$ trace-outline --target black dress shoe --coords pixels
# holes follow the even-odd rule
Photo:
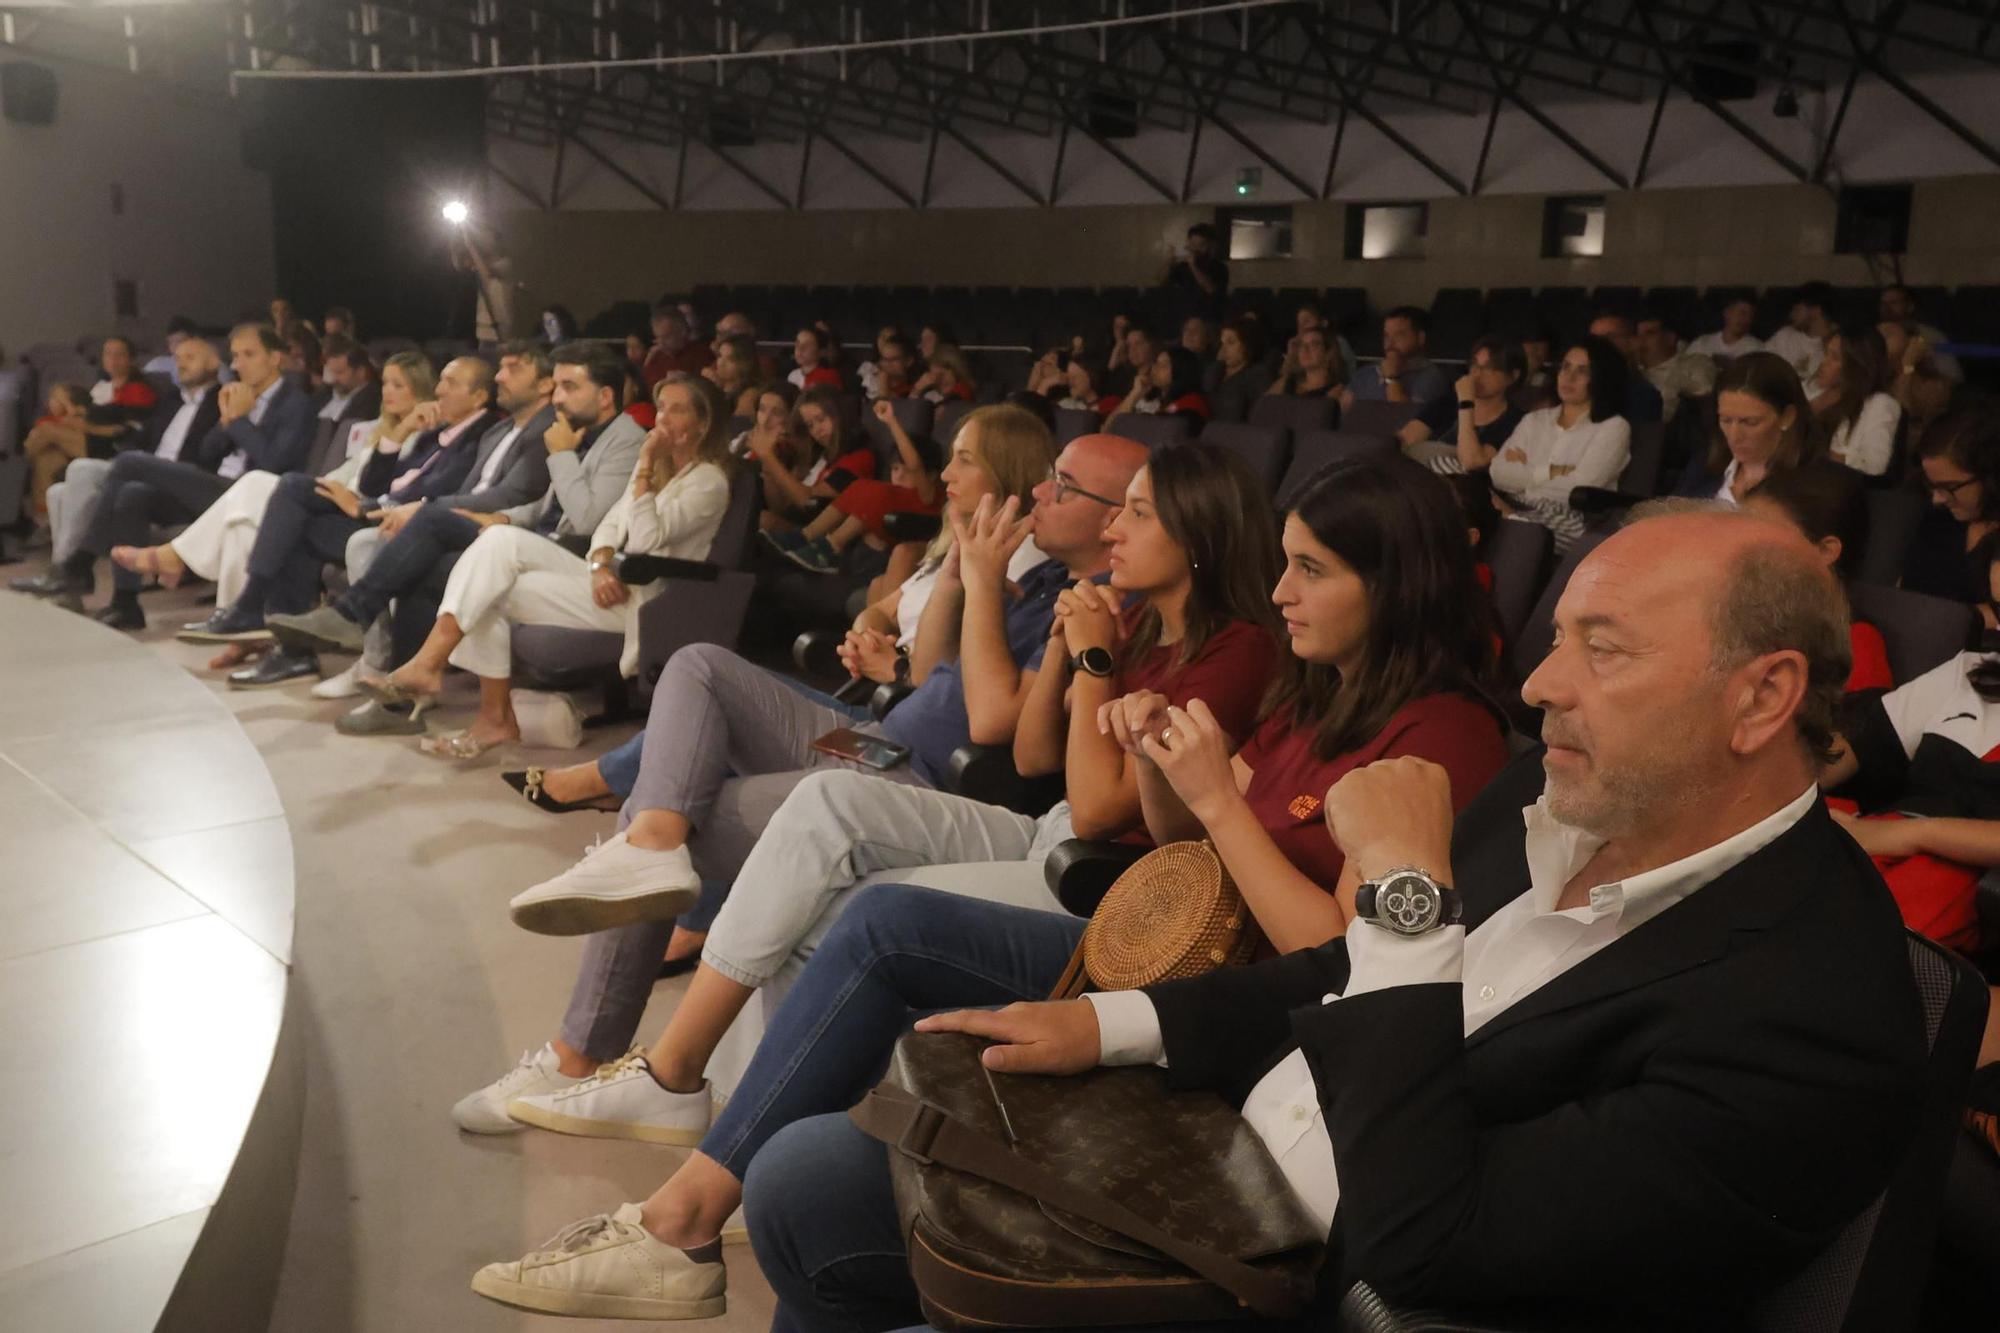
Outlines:
[[[205,621],[185,624],[175,637],[186,642],[228,642],[269,640],[273,635],[266,627],[261,614],[232,606],[219,609]]]
[[[124,631],[145,630],[147,621],[140,606],[115,601],[91,614],[92,619],[112,628]]]
[[[40,597],[53,597],[73,590],[73,581],[58,567],[49,569],[38,575],[21,577],[10,580],[8,586],[10,590]]]
[[[279,686],[301,679],[320,677],[320,671],[317,656],[310,653],[293,653],[275,651],[266,654],[252,665],[231,672],[227,679],[233,689],[255,689]]]

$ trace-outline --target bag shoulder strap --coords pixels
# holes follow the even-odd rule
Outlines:
[[[1256,1268],[1222,1253],[1181,1240],[1115,1201],[1022,1156],[1003,1143],[968,1126],[932,1103],[922,1101],[890,1083],[875,1087],[848,1116],[865,1133],[923,1164],[934,1163],[1000,1184],[1156,1249],[1227,1291],[1263,1317],[1280,1318],[1296,1315],[1305,1303],[1304,1294],[1280,1276]]]

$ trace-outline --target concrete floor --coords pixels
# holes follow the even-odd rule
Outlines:
[[[298,870],[294,985],[304,998],[307,1099],[296,1203],[272,1330],[287,1333],[607,1329],[631,1325],[554,1319],[505,1309],[472,1294],[467,1283],[481,1263],[517,1257],[577,1218],[644,1197],[677,1166],[684,1150],[568,1137],[532,1130],[499,1139],[460,1135],[447,1114],[456,1098],[508,1069],[522,1051],[552,1037],[566,999],[580,945],[516,930],[503,910],[513,893],[568,866],[591,840],[614,829],[611,814],[545,815],[515,797],[497,778],[502,767],[569,762],[609,747],[630,731],[591,735],[583,752],[502,751],[464,766],[423,756],[412,738],[343,738],[330,725],[347,705],[311,700],[305,683],[268,691],[233,691],[204,665],[215,649],[175,642],[172,631],[209,613],[198,592],[147,593],[150,626],[139,638],[210,683],[233,710],[269,766],[290,823]],[[773,1299],[746,1245],[729,1246],[730,1314],[703,1327],[745,1332],[768,1328]],[[462,725],[472,706],[468,681],[458,681],[433,730]],[[662,984],[641,1033],[656,1034],[684,982]]]

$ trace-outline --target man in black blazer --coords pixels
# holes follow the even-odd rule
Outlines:
[[[1306,1208],[1331,1224],[1322,1313],[1358,1278],[1396,1301],[1572,1310],[1602,1327],[1722,1327],[1796,1270],[1886,1186],[1915,1131],[1926,1042],[1899,914],[1869,860],[1829,819],[1815,784],[1849,662],[1844,602],[1801,542],[1751,517],[1705,511],[1647,519],[1610,538],[1579,567],[1557,607],[1557,643],[1522,691],[1544,714],[1545,751],[1515,763],[1452,824],[1447,778],[1435,766],[1407,757],[1355,770],[1328,792],[1324,813],[1361,884],[1346,935],[1318,949],[1136,992],[941,1016],[918,1026],[995,1037],[983,1059],[994,1070],[1066,1074],[1098,1064],[1163,1060],[1175,1085],[1216,1089],[1240,1104]]]
[[[312,400],[282,377],[285,342],[269,325],[243,324],[231,331],[229,347],[236,379],[217,390],[217,422],[201,437],[192,437],[174,460],[134,450],[115,458],[82,549],[64,565],[67,575],[80,592],[94,588],[94,563],[117,545],[149,545],[154,525],[191,523],[246,471],[293,472],[304,467],[313,440],[315,419]],[[138,602],[141,575],[118,567],[111,602],[94,615],[101,622],[127,631],[144,628],[146,620]]]

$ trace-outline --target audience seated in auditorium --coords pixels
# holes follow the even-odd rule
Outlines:
[[[826,361],[826,335],[817,327],[808,325],[801,328],[795,336],[793,351],[794,368],[786,378],[802,391],[823,387],[838,391],[843,387],[843,380],[839,371]]]
[[[552,369],[532,349],[516,343],[505,348],[497,381],[513,425],[483,442],[473,472],[482,485],[468,496],[389,511],[399,528],[369,557],[366,569],[340,597],[302,616],[281,613],[268,625],[287,651],[356,652],[362,648],[364,631],[393,607],[395,615],[385,669],[409,660],[427,639],[459,557],[491,526],[516,527],[579,551],[632,485],[644,434],[621,412],[622,358],[600,344],[577,342],[547,352]],[[413,703],[376,699],[336,721],[337,730],[351,735],[409,735],[425,730]],[[554,413],[541,407],[544,393],[553,396]],[[546,479],[542,489],[525,488],[538,475]]]
[[[1913,295],[1908,287],[1898,283],[1885,286],[1878,297],[1878,319],[1883,322],[1893,322],[1909,327],[1913,333],[1925,340],[1931,350],[1930,357],[1939,373],[1956,384],[1963,381],[1963,372],[1957,358],[1934,350],[1951,340],[1944,332],[1931,325],[1919,321]]]
[[[227,609],[239,600],[249,577],[251,559],[268,505],[285,480],[270,472],[255,471],[246,473],[169,543],[154,547],[113,547],[113,562],[170,588],[178,585],[189,572],[216,583],[216,606]],[[329,488],[319,494],[353,491],[365,467],[380,455],[399,460],[406,447],[416,445],[420,431],[438,426],[436,380],[430,362],[418,351],[395,353],[385,364],[377,397],[378,417],[362,437],[359,452],[341,451],[339,463],[316,482]],[[239,648],[210,664],[218,669],[237,665],[248,655],[249,640],[229,641]],[[462,414],[467,404],[462,396],[454,404]],[[286,474],[314,484],[305,473]],[[297,510],[296,497],[285,508]]]
[[[1868,489],[1857,473],[1825,459],[1796,468],[1773,473],[1747,494],[1741,503],[1746,512],[1791,526],[1818,550],[1822,563],[1844,584],[1850,577],[1869,529]],[[1847,692],[1887,689],[1895,684],[1884,637],[1874,625],[1857,617],[1850,617],[1851,670],[1845,686]]]
[[[175,315],[170,318],[166,326],[163,350],[144,362],[141,368],[145,375],[170,381],[176,389],[180,386],[176,374],[174,355],[180,342],[189,337],[201,336],[201,330],[194,320],[184,315]]]
[[[878,338],[876,359],[859,367],[866,398],[903,398],[913,393],[915,356],[913,346],[898,332],[889,328]]]
[[[1489,335],[1474,342],[1465,372],[1454,385],[1458,411],[1455,433],[1450,439],[1432,439],[1428,422],[1415,417],[1398,432],[1405,453],[1439,474],[1484,472],[1518,426],[1524,414],[1512,400],[1525,372],[1525,361],[1517,344]]]
[[[848,442],[838,393],[822,386],[799,395],[793,408],[787,437],[773,446],[767,436],[756,436],[754,441],[763,451],[758,456],[764,488],[765,530],[810,519],[814,500],[830,500],[855,479],[872,478],[878,461],[865,440]],[[768,407],[769,391],[760,400],[760,416]]]
[[[1209,404],[1201,388],[1201,366],[1198,358],[1185,347],[1176,345],[1162,348],[1157,352],[1143,381],[1135,381],[1135,389],[1105,413],[1106,422],[1124,413],[1180,416],[1196,432],[1209,418]]]
[[[1203,390],[1210,406],[1213,421],[1229,423],[1246,422],[1256,402],[1270,387],[1272,376],[1266,365],[1263,332],[1255,320],[1236,318],[1223,325],[1218,340],[1216,356],[1204,372]]]
[[[1561,601],[1557,647],[1523,689],[1559,747],[1514,765],[1453,824],[1458,785],[1436,766],[1408,757],[1351,772],[1326,792],[1325,818],[1348,860],[1368,877],[1416,866],[1441,885],[1438,927],[1407,937],[1366,918],[1325,947],[1142,991],[926,1018],[922,1031],[967,1031],[998,1043],[981,1061],[1001,1073],[1072,1075],[1102,1063],[1164,1063],[1171,1087],[1213,1089],[1240,1106],[1304,1208],[1332,1230],[1310,1326],[1333,1325],[1335,1303],[1359,1279],[1395,1303],[1483,1308],[1527,1301],[1589,1328],[1733,1326],[1875,1198],[1899,1168],[1917,1125],[1925,1047],[1922,1014],[1898,920],[1876,877],[1821,809],[1813,779],[1845,668],[1839,595],[1800,542],[1765,523],[1705,515],[1660,519],[1616,535],[1586,561]],[[826,1012],[894,1028],[944,1000],[935,972],[875,952],[935,918],[909,908],[888,919],[855,906],[823,947],[874,965],[807,1020],[824,1031],[807,1059],[792,1051],[768,1101],[724,1113],[735,1152],[751,1114],[818,1114],[761,1141],[742,1191],[752,1242],[785,1326],[887,1328],[922,1322],[884,1172],[885,1150],[838,1113],[880,1065],[891,1031],[814,1107],[797,1085],[858,1045]],[[614,1272],[659,1282],[648,1295],[719,1297],[723,1277],[684,1226],[697,1214],[691,1191],[599,1218],[528,1261],[484,1269],[475,1289],[516,1302],[557,1291],[574,1299]],[[964,1004],[1034,999],[1031,987],[967,984]],[[908,998],[876,992],[906,974]]]
[[[1047,428],[1022,409],[1000,406],[974,410],[959,431],[945,481],[956,513],[977,493],[973,516],[954,525],[989,545],[1036,530],[1033,541],[1046,558],[1015,580],[964,579],[962,555],[946,555],[931,586],[909,662],[915,689],[875,724],[861,711],[812,695],[714,645],[694,645],[676,652],[656,685],[634,775],[629,749],[615,765],[600,761],[601,777],[631,782],[619,833],[591,850],[562,880],[571,887],[593,882],[644,892],[662,889],[692,902],[704,883],[728,891],[769,819],[808,772],[847,764],[814,742],[844,729],[901,746],[908,758],[883,771],[893,781],[931,788],[947,782],[952,752],[969,743],[1008,744],[1050,632],[1057,597],[1074,577],[1099,577],[1108,564],[1102,524],[1146,456],[1142,445],[1115,436],[1085,436],[1054,457]],[[626,1052],[673,933],[667,922],[649,920],[590,936],[560,1038],[454,1108],[460,1126],[493,1133],[513,1128],[503,1110],[510,1098],[565,1087]],[[1062,501],[1045,507],[1001,485],[1063,491]]]
[[[1150,332],[1140,321],[1121,315],[1114,318],[1112,346],[1107,365],[1107,373],[1098,388],[1103,395],[1114,400],[1121,400],[1136,389],[1141,369],[1151,366],[1160,347]]]
[[[1763,350],[1763,343],[1750,332],[1756,314],[1754,303],[1749,296],[1740,296],[1730,300],[1722,309],[1722,326],[1719,331],[1703,334],[1691,343],[1689,351],[1710,357],[1720,365],[1730,360]]]
[[[435,625],[420,650],[371,692],[384,704],[410,704],[417,715],[439,695],[448,664],[480,677],[480,709],[471,727],[427,741],[426,752],[463,761],[521,735],[511,700],[511,627],[521,623],[623,633],[625,643],[619,670],[628,677],[637,671],[639,609],[662,589],[658,582],[632,588],[620,579],[612,561],[620,552],[705,560],[729,503],[727,405],[713,385],[697,376],[674,372],[655,389],[660,421],[645,437],[626,492],[598,524],[584,557],[535,533],[503,523],[488,526],[470,546],[449,575]]]
[[[1644,312],[1638,317],[1634,332],[1636,363],[1649,382],[1659,391],[1662,402],[1662,420],[1672,422],[1683,397],[1704,397],[1713,392],[1717,368],[1713,358],[1683,346],[1680,332],[1666,317],[1655,312]]]
[[[322,345],[318,336],[305,321],[295,321],[280,331],[287,345],[283,371],[302,390],[312,397],[316,409],[320,405],[324,390]]]
[[[1823,438],[1798,378],[1783,359],[1769,353],[1751,352],[1723,364],[1716,379],[1717,432],[1706,452],[1691,457],[1678,488],[1679,495],[1717,499],[1733,506],[1772,473],[1802,465],[1824,455]]]
[[[185,626],[178,636],[186,641],[232,643],[254,636],[268,640],[267,614],[303,614],[318,601],[323,566],[344,561],[351,540],[372,525],[386,508],[453,495],[465,489],[484,435],[507,418],[494,404],[494,369],[480,357],[457,357],[439,373],[432,401],[411,403],[396,432],[383,431],[351,480],[294,473],[280,479],[271,491],[258,522],[241,590],[233,601],[221,601],[209,619]],[[262,688],[317,674],[317,656],[288,651],[269,654],[256,667],[229,677],[233,688]],[[112,552],[119,564],[168,578],[167,546],[154,551]]]
[[[1342,369],[1328,343],[1328,331],[1321,326],[1299,332],[1291,341],[1277,376],[1265,391],[1270,395],[1292,397],[1344,397],[1346,389],[1341,377]]]
[[[560,347],[575,340],[579,335],[579,324],[566,305],[555,303],[544,307],[538,326],[541,338],[551,348]]]
[[[1594,316],[1587,331],[1611,343],[1625,360],[1628,372],[1626,379],[1627,389],[1623,414],[1629,423],[1656,422],[1663,420],[1663,395],[1640,370],[1634,321],[1628,316],[1618,311],[1606,311]]]
[[[2000,628],[2000,416],[1988,401],[1946,415],[1923,436],[1918,452],[1920,470],[1935,513],[1921,530],[1904,571],[1903,587],[1976,606],[1987,629]]]
[[[732,416],[753,416],[757,410],[757,399],[760,387],[764,383],[759,356],[753,340],[744,335],[722,335],[715,340],[713,359],[700,373],[716,385],[730,405]]]
[[[29,464],[30,476],[27,492],[30,516],[41,521],[48,521],[47,491],[62,479],[72,462],[88,457],[93,431],[108,435],[114,428],[93,425],[87,416],[92,405],[90,387],[80,382],[56,382],[47,390],[43,414],[34,421],[22,443],[22,452]]]
[[[83,402],[74,402],[73,386],[60,386],[63,402],[58,405],[56,392],[51,390],[48,414],[36,422],[21,446],[31,466],[29,494],[33,514],[46,515],[46,490],[61,478],[69,461],[94,455],[103,456],[137,440],[158,401],[157,391],[139,370],[130,339],[115,334],[104,338],[98,351],[101,376],[86,389]]]
[[[891,870],[964,865],[944,881],[966,897],[1059,911],[1041,882],[1040,862],[1070,836],[1147,841],[1145,815],[1161,818],[1162,796],[1099,719],[1121,698],[1137,710],[1188,709],[1189,753],[1174,775],[1220,766],[1255,728],[1278,654],[1270,596],[1278,571],[1278,538],[1262,485],[1242,462],[1221,450],[1192,446],[1163,453],[1136,475],[1103,533],[1112,557],[1109,587],[1086,580],[1060,595],[1047,657],[1023,675],[1028,691],[1013,741],[1016,765],[1028,774],[1064,772],[1069,798],[1040,818],[863,773],[839,770],[807,774],[770,818],[714,923],[689,992],[648,1055],[602,1068],[583,1085],[515,1103],[517,1119],[570,1133],[692,1142],[708,1128],[706,1066],[722,1036],[756,989],[795,972],[864,877]],[[1262,824],[1217,826],[1218,851],[1233,874],[1325,903],[1325,890],[1310,881],[1338,878],[1312,855],[1326,841],[1316,822],[1266,809]],[[603,928],[643,915],[672,916],[686,896],[661,894],[657,909],[612,883],[557,879],[516,899],[516,921],[533,929]],[[1000,584],[1010,535],[998,526],[960,528],[956,545],[967,576]],[[1044,491],[1043,506],[1083,503]],[[1266,750],[1254,740],[1243,749],[1248,764]],[[1021,863],[1023,874],[1010,876],[994,863]]]
[[[347,307],[339,305],[328,306],[323,315],[320,327],[323,339],[329,341],[338,335],[351,340],[359,340],[358,327],[351,310]]]
[[[1232,872],[1270,952],[1302,960],[1352,928],[1361,867],[1342,855],[1320,805],[1330,785],[1381,760],[1437,763],[1444,824],[1498,772],[1507,757],[1500,724],[1486,694],[1492,650],[1457,506],[1446,486],[1405,461],[1337,463],[1309,486],[1284,526],[1284,572],[1268,593],[1284,620],[1291,650],[1280,688],[1247,738],[1229,737],[1201,699],[1172,707],[1159,691],[1093,695],[1097,728],[1108,730],[1131,781],[1149,834],[1160,843],[1208,836]],[[945,1007],[1042,999],[1058,983],[1085,923],[1063,914],[883,884],[861,892],[826,936],[775,1016],[742,1083],[686,1163],[649,1199],[592,1225],[627,1263],[595,1265],[559,1248],[482,1271],[474,1290],[530,1308],[600,1314],[646,1285],[655,1299],[631,1310],[671,1318],[673,1298],[703,1297],[718,1314],[725,1276],[707,1249],[742,1196],[775,1167],[765,1145],[796,1121],[842,1111],[880,1068],[914,1013]],[[893,1303],[907,1290],[900,1242],[888,1218],[889,1242],[863,1263],[886,1283],[874,1299]],[[842,1194],[838,1211],[819,1218],[831,1242],[861,1202]],[[522,1100],[550,1105],[591,1096],[582,1089]],[[758,1229],[780,1204],[760,1198],[749,1219]],[[912,1316],[856,1326],[892,1327],[921,1321]],[[1069,745],[1090,737],[1072,718]],[[1311,1095],[1309,1075],[1285,1095]]]
[[[687,318],[676,303],[663,302],[654,304],[650,317],[651,342],[643,359],[643,375],[648,394],[667,374],[677,372],[694,375],[702,374],[715,359],[715,352],[706,344],[692,338]]]
[[[1383,355],[1378,363],[1355,369],[1340,396],[1344,412],[1356,401],[1384,401],[1415,404],[1417,415],[1425,420],[1435,437],[1451,429],[1456,408],[1450,379],[1427,357],[1427,312],[1407,305],[1390,311],[1383,319]]]
[[[1103,383],[1109,372],[1105,362],[1093,354],[1072,354],[1069,359],[1060,384],[1048,394],[1056,407],[1066,410],[1085,410],[1103,413],[1116,406],[1116,397],[1107,398],[1101,391]]]
[[[91,562],[79,559],[112,469],[112,460],[80,458],[69,461],[61,479],[48,489],[45,500],[52,541],[51,564],[42,574],[11,580],[12,590],[73,600],[92,590]],[[221,363],[213,345],[202,338],[186,337],[177,344],[174,353],[179,389],[155,410],[138,447],[162,459],[173,461],[197,450],[219,419],[217,380]],[[80,386],[76,396],[88,398]]]
[[[1528,413],[1489,463],[1489,476],[1502,512],[1511,518],[1535,522],[1552,530],[1557,551],[1566,551],[1585,528],[1584,517],[1569,505],[1569,493],[1576,487],[1615,488],[1630,457],[1630,427],[1621,413],[1626,400],[1626,360],[1608,340],[1589,334],[1564,352],[1557,376],[1558,405]]]
[[[146,546],[155,525],[191,522],[246,471],[292,472],[305,465],[312,440],[315,408],[310,398],[283,377],[284,342],[269,325],[246,324],[235,327],[228,340],[236,379],[217,390],[217,424],[199,441],[190,440],[175,459],[136,449],[114,458],[88,531],[66,569],[79,593],[94,587],[94,562],[118,545]],[[144,628],[146,620],[138,598],[143,579],[135,571],[115,568],[113,600],[94,614],[101,622],[127,631]]]
[[[1899,444],[1902,407],[1890,390],[1895,378],[1881,334],[1871,326],[1859,325],[1851,330],[1830,332],[1821,346],[1815,381],[1821,395],[1815,405],[1821,431],[1827,436],[1829,457],[1859,472],[1876,478],[1889,474],[1901,460]]]
[[[312,463],[329,464],[359,453],[361,442],[381,413],[381,389],[375,367],[364,349],[345,334],[328,335],[323,344],[322,377],[327,396],[317,411]]]
[[[1358,363],[1353,348],[1345,336],[1334,327],[1317,301],[1307,300],[1297,305],[1293,312],[1293,330],[1286,342],[1281,360],[1294,358],[1299,337],[1311,329],[1320,329],[1326,333],[1328,353],[1338,357],[1329,363],[1333,374],[1343,385]],[[1267,337],[1267,345],[1273,340]]]
[[[1765,340],[1764,349],[1778,355],[1792,366],[1803,382],[1809,385],[1814,383],[1826,350],[1826,341],[1833,335],[1835,327],[1827,311],[1834,299],[1831,287],[1822,282],[1812,282],[1800,287],[1788,312],[1787,322]]]
[[[843,488],[828,506],[801,529],[767,527],[761,532],[765,541],[798,566],[815,573],[828,574],[843,572],[842,554],[858,541],[877,554],[882,565],[893,542],[884,523],[889,514],[937,515],[942,502],[939,475],[943,467],[942,452],[932,438],[912,439],[900,424],[889,401],[877,399],[872,410],[892,436],[897,452],[887,482],[858,478]]]
[[[922,398],[936,404],[956,400],[970,403],[977,395],[968,362],[955,344],[938,343],[926,358],[927,364],[921,375],[911,384],[908,396]]]

